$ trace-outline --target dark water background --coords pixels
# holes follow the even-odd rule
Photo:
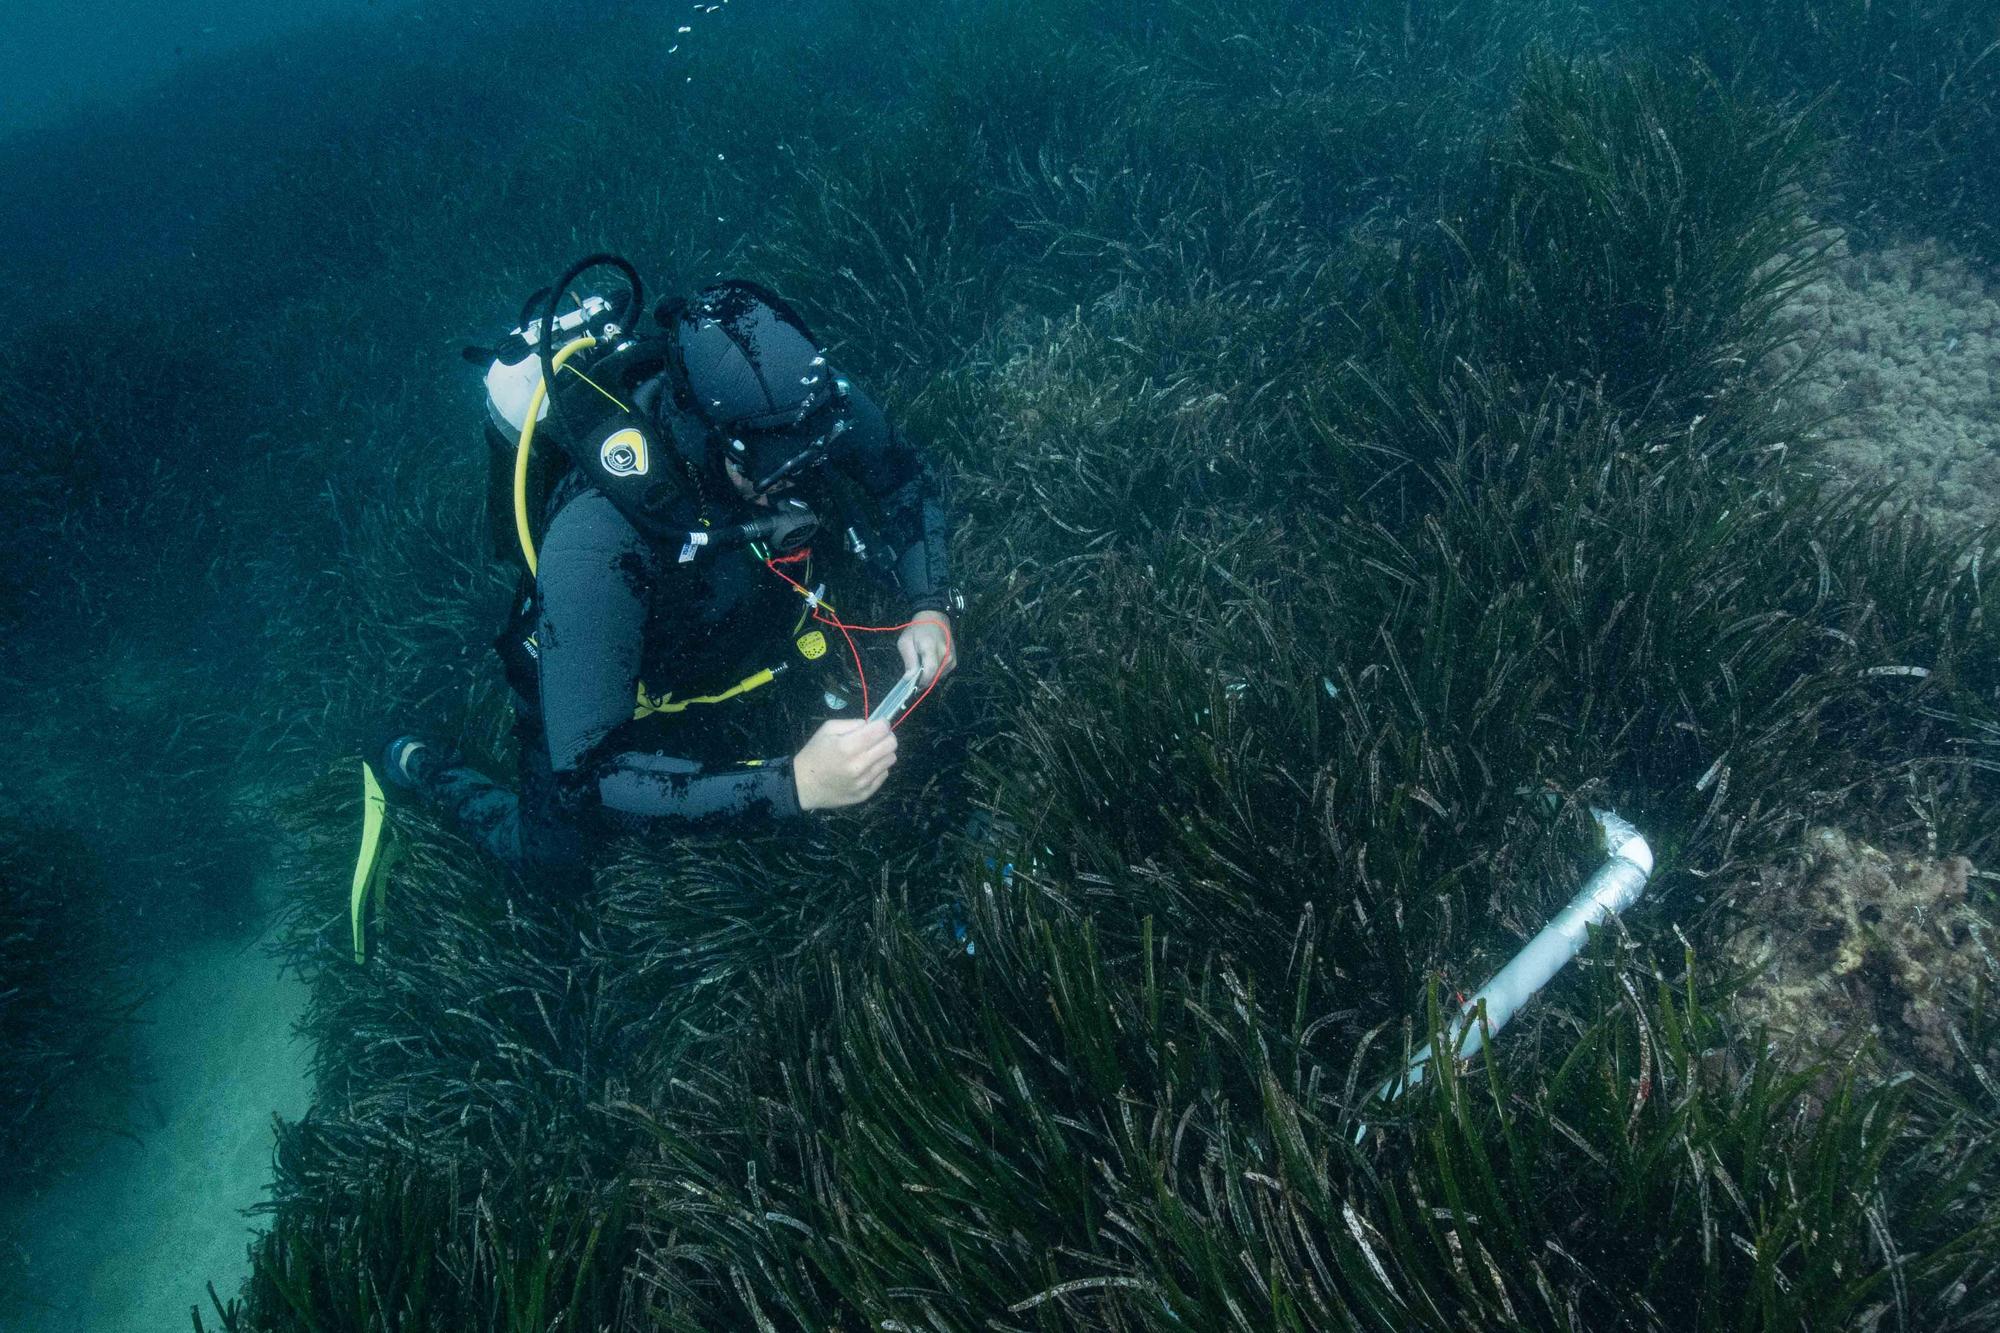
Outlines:
[[[119,0],[17,0],[9,9],[5,34],[0,36],[0,134],[29,132],[69,113],[129,105],[139,93],[179,67],[196,67],[208,78],[233,77],[243,67],[240,59],[219,64],[212,58],[325,24],[375,16],[385,7],[384,0],[296,0],[279,6],[248,0],[154,0],[150,4]],[[388,0],[387,8],[407,7]]]

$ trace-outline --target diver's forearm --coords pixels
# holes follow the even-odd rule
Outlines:
[[[595,769],[595,787],[599,805],[613,825],[629,832],[658,826],[694,831],[741,823],[762,824],[801,816],[790,757],[771,759],[754,766],[707,769],[685,758],[642,752],[629,752],[612,757]]]

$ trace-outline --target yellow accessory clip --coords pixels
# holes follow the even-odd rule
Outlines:
[[[658,713],[669,714],[681,712],[691,705],[721,703],[767,684],[776,676],[774,669],[765,668],[719,693],[674,701],[671,692],[656,697],[649,695],[643,682],[639,683],[637,701],[633,716],[635,720]]]

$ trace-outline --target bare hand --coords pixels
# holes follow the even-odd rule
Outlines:
[[[793,760],[793,774],[801,810],[809,810],[849,807],[867,800],[880,788],[896,758],[897,740],[887,724],[856,719],[832,719],[822,724]]]
[[[956,660],[949,620],[941,611],[926,611],[918,614],[910,625],[898,635],[897,646],[905,671],[920,666],[924,669],[919,683],[927,687],[954,668]]]

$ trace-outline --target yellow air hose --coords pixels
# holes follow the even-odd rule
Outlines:
[[[538,572],[538,557],[531,535],[527,496],[530,455],[538,416],[546,400],[549,385],[545,379],[537,383],[528,404],[515,459],[513,491],[514,514],[518,539],[531,577]],[[572,354],[595,346],[597,341],[593,336],[584,335],[568,343],[553,356],[553,369],[558,373]]]

